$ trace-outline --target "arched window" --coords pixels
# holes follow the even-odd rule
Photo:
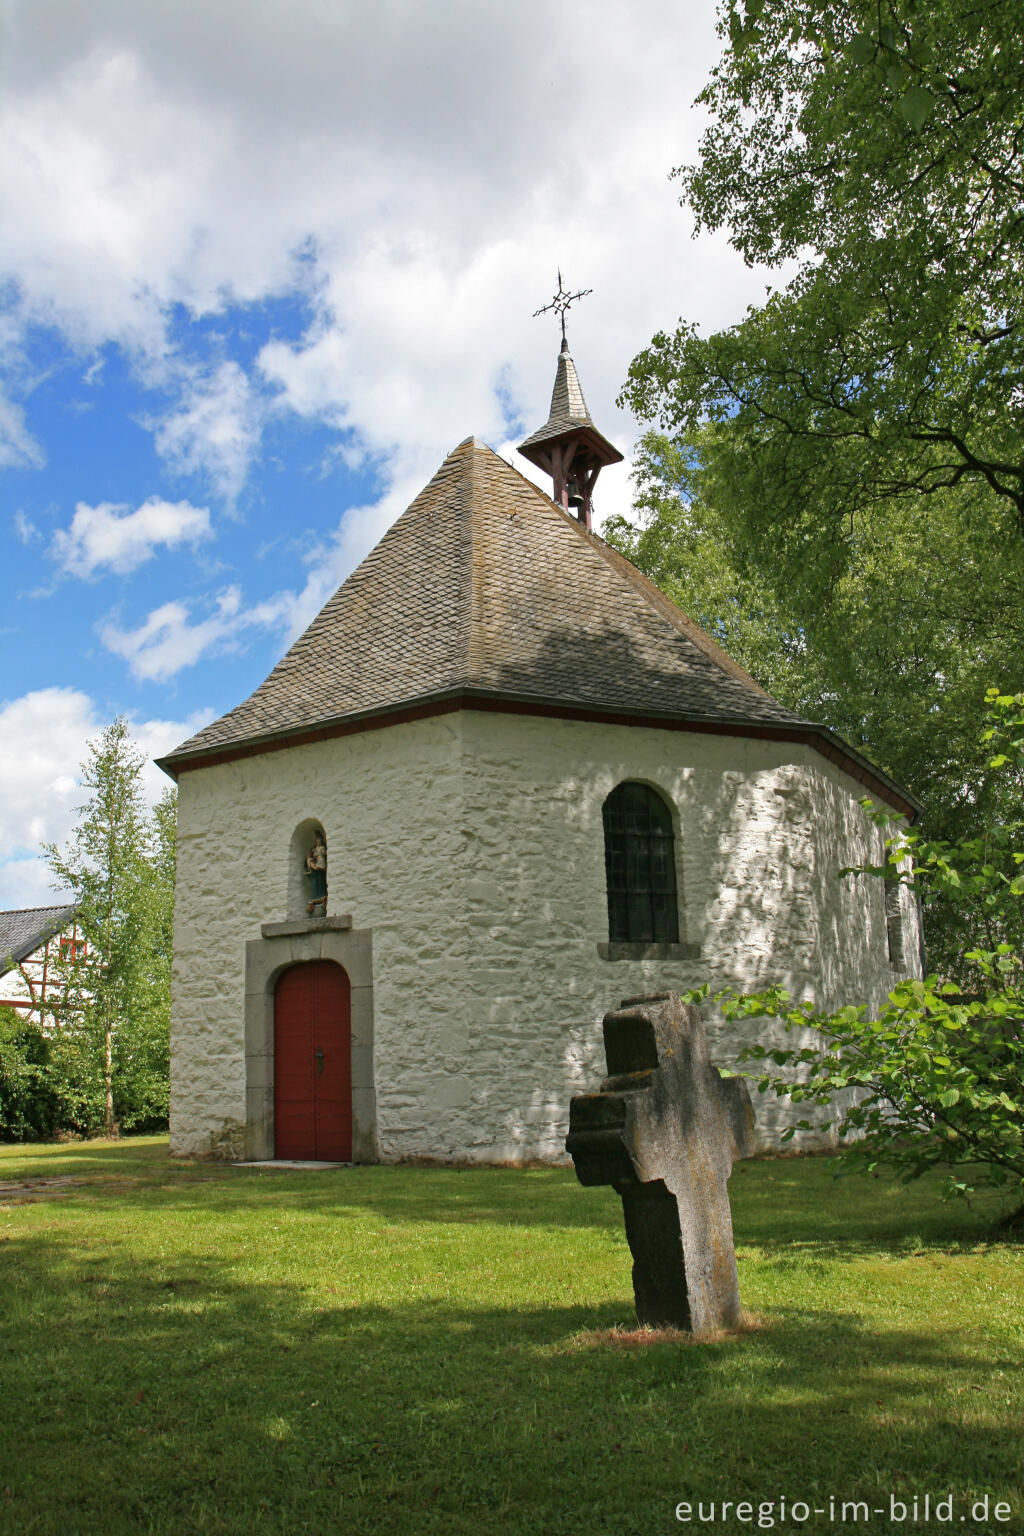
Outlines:
[[[616,786],[604,803],[603,814],[610,943],[678,943],[679,931],[672,819],[670,809],[658,793],[646,784],[627,781]]]

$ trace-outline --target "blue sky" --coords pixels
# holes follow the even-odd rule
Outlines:
[[[512,458],[516,441],[545,420],[559,338],[554,317],[531,318],[554,290],[555,268],[594,293],[571,316],[570,338],[592,414],[627,454],[639,429],[614,403],[633,354],[680,315],[710,325],[726,324],[763,293],[764,277],[746,270],[720,237],[695,239],[668,172],[693,153],[701,121],[690,106],[717,54],[713,4],[652,1],[495,5],[474,0],[335,0],[145,0],[0,0],[0,515],[5,601],[0,621],[0,907],[45,903],[52,894],[38,844],[66,838],[79,797],[77,771],[90,736],[124,713],[148,758],[241,701],[462,438],[475,433]],[[597,517],[630,508],[626,468],[601,480]],[[151,768],[146,793],[158,794],[162,777]]]
[[[140,381],[120,349],[110,345],[83,359],[53,330],[39,330],[28,339],[39,378],[31,390],[28,418],[37,451],[28,462],[6,469],[5,496],[14,510],[6,548],[12,595],[3,623],[5,677],[17,673],[24,690],[87,681],[104,714],[219,708],[254,685],[276,660],[290,614],[275,611],[306,582],[311,561],[347,505],[373,503],[385,488],[378,464],[363,456],[354,467],[341,467],[337,455],[347,436],[318,421],[270,414],[261,427],[257,465],[230,438],[221,451],[159,450],[160,423],[175,419],[174,387]],[[201,355],[214,370],[251,370],[259,348],[272,340],[297,345],[309,320],[308,306],[292,295],[223,310],[213,322],[190,323],[179,311],[169,327],[173,345],[185,355]],[[275,615],[214,638],[193,662],[189,646],[167,649],[172,627],[164,626],[166,655],[133,638],[168,601],[186,612],[192,629],[234,606],[233,619],[274,604]],[[157,503],[167,508],[162,518],[140,516],[140,508]],[[68,633],[75,635],[75,660],[68,657]]]

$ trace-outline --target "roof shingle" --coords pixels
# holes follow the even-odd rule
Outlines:
[[[778,703],[624,557],[566,513],[481,441],[471,437],[454,449],[432,479],[249,698],[160,761],[170,773],[203,757],[381,712],[391,712],[454,695],[653,716],[723,726],[776,727],[829,735]]]
[[[519,451],[530,460],[546,469],[547,463],[543,451],[548,444],[563,437],[568,433],[584,432],[587,440],[598,449],[598,457],[605,463],[621,462],[623,456],[597,429],[590,415],[567,343],[564,339],[557,363],[548,421],[543,426],[528,437],[519,446]]]
[[[25,959],[68,923],[75,916],[76,908],[74,904],[59,905],[26,909],[16,909],[0,912],[0,974],[4,974],[11,966]]]

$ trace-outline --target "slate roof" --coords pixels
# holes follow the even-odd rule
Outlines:
[[[567,342],[563,342],[557,365],[548,420],[545,425],[525,439],[518,449],[534,462],[540,462],[534,450],[567,433],[585,429],[604,449],[604,457],[608,463],[621,461],[623,456],[596,428],[590,415]]]
[[[159,762],[173,776],[182,765],[281,738],[450,698],[519,703],[702,723],[708,729],[755,727],[751,734],[819,735],[861,763],[838,739],[780,705],[630,562],[579,523],[477,438],[468,438],[450,453],[433,478],[250,697]]]
[[[25,959],[74,918],[76,905],[64,905],[0,911],[0,975],[4,974],[16,964]]]

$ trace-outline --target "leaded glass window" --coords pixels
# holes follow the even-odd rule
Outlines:
[[[901,887],[899,881],[885,881],[885,907],[888,957],[890,965],[897,967],[903,965],[903,933],[901,895]]]
[[[603,813],[610,942],[675,943],[679,940],[673,829],[670,810],[660,795],[646,784],[626,781],[616,787],[604,802]]]

